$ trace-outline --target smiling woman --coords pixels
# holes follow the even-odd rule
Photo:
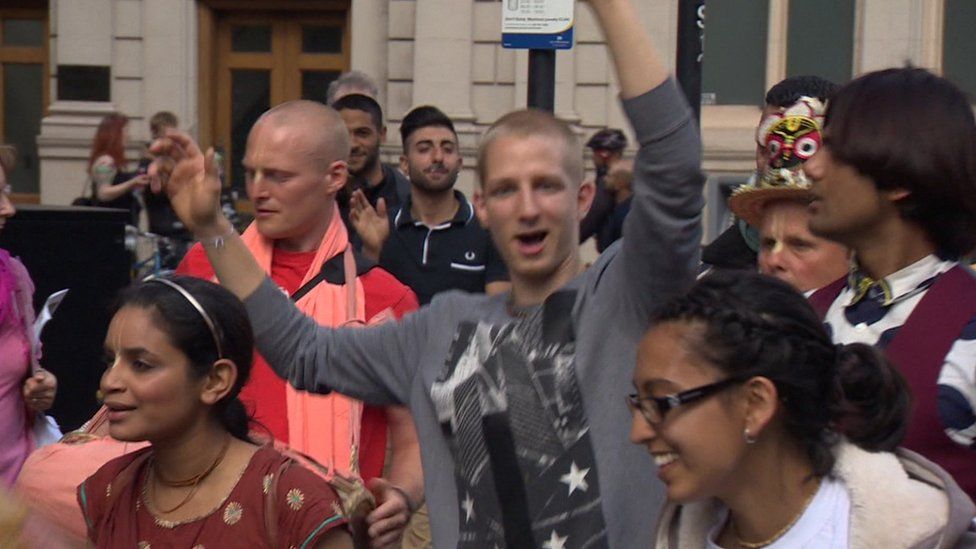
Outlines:
[[[237,397],[251,370],[253,338],[242,304],[223,288],[203,280],[179,277],[151,279],[124,292],[104,342],[109,363],[101,381],[111,436],[122,441],[149,441],[151,446],[110,461],[79,487],[79,498],[91,542],[98,547],[132,547],[158,543],[178,547],[224,545],[231,540],[270,548],[282,546],[352,547],[338,497],[328,483],[271,448],[256,445],[249,439],[249,418]]]
[[[627,399],[633,413],[631,439],[651,452],[670,500],[659,523],[657,547],[896,547],[950,547],[973,540],[966,532],[975,507],[945,471],[897,445],[905,434],[909,397],[903,380],[874,348],[859,343],[835,348],[807,301],[784,282],[755,273],[718,272],[703,279],[687,293],[661,308],[641,344],[633,382],[638,391]]]

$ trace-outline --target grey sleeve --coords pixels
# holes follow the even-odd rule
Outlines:
[[[615,287],[612,293],[617,303],[630,309],[640,319],[646,319],[654,307],[693,284],[698,269],[701,235],[701,214],[704,204],[703,193],[704,176],[701,170],[701,145],[697,127],[691,117],[691,112],[672,79],[654,89],[623,102],[624,109],[634,127],[640,148],[635,161],[632,205],[623,227],[623,239],[618,255],[610,259],[606,282]]]
[[[338,392],[374,405],[403,404],[407,402],[411,383],[418,366],[422,342],[426,341],[426,309],[409,314],[399,321],[372,327],[327,328],[320,325],[299,311],[271,280],[266,278],[256,291],[244,301],[255,335],[258,350],[275,372],[296,388],[316,393]]]

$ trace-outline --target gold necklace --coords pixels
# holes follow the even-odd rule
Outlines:
[[[213,462],[202,472],[189,479],[180,481],[170,481],[166,479],[160,474],[155,465],[154,456],[151,461],[150,468],[153,479],[161,484],[171,487],[192,487],[185,497],[175,506],[169,509],[164,509],[154,502],[153,505],[160,514],[169,514],[179,509],[188,503],[196,493],[202,481],[212,473],[217,468],[224,458],[227,452],[232,437],[228,435],[220,451]],[[155,496],[156,488],[153,482],[153,491]]]
[[[798,513],[782,528],[775,533],[771,537],[759,542],[750,542],[743,540],[734,521],[731,517],[731,512],[729,521],[735,538],[738,545],[745,549],[760,549],[770,545],[787,533],[798,521],[802,517],[812,500],[819,490],[821,480],[818,479],[816,487],[806,499]]]

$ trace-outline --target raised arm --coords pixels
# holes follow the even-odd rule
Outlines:
[[[616,303],[633,311],[639,319],[645,319],[650,309],[691,284],[697,271],[701,233],[702,189],[704,177],[701,171],[701,146],[697,127],[683,97],[675,86],[643,27],[631,0],[590,0],[590,4],[603,31],[613,58],[620,85],[624,109],[634,128],[639,148],[635,163],[632,206],[624,225],[623,238],[619,252],[611,252],[605,260],[611,262],[603,281],[614,290]]]
[[[638,14],[632,0],[588,0],[604,33],[614,63],[622,97],[626,99],[635,97],[656,87],[667,79],[668,71],[653,46],[647,33],[641,25]]]

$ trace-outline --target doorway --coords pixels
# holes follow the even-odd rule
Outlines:
[[[231,188],[244,197],[244,174],[241,164],[250,127],[265,110],[284,102],[297,99],[307,99],[325,102],[327,88],[349,65],[348,9],[335,8],[313,11],[213,11],[213,31],[214,57],[211,85],[215,93],[212,104],[212,144],[222,152],[225,178]]]
[[[13,145],[17,150],[17,167],[8,174],[12,200],[16,203],[39,203],[39,163],[37,145],[41,119],[48,104],[48,36],[47,9],[43,7],[33,8],[0,8],[0,138],[4,144]]]

